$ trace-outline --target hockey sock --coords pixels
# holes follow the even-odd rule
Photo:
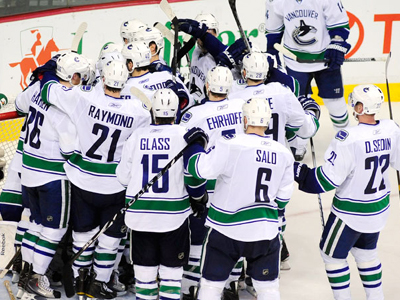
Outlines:
[[[272,281],[260,281],[252,279],[253,285],[257,293],[257,299],[260,300],[279,300],[280,298],[279,285],[279,279],[276,279]]]
[[[94,270],[97,275],[96,280],[104,282],[109,282],[114,267],[119,245],[122,238],[116,238],[108,236],[104,234],[99,236],[97,248],[95,248],[94,259]]]
[[[230,283],[234,281],[238,281],[242,271],[244,259],[242,256],[237,262],[231,272],[228,279],[225,284],[225,288],[230,288]]]
[[[348,112],[346,103],[343,97],[342,98],[328,99],[323,99],[324,103],[327,108],[329,112],[331,121],[332,121],[333,125],[336,130],[339,130],[348,126],[349,122]]]
[[[22,245],[21,250],[23,261],[27,262],[31,264],[32,264],[33,260],[34,250],[36,242],[39,240],[39,237],[42,226],[37,224],[33,222],[34,223],[29,223],[29,228],[25,233],[22,240]]]
[[[198,299],[202,300],[217,299],[221,299],[221,295],[225,284],[225,281],[211,281],[204,278],[201,278],[200,283],[200,287],[198,297]]]
[[[160,265],[159,272],[160,281],[159,296],[159,300],[167,300],[171,299],[178,300],[180,299],[181,285],[182,278],[183,274],[183,268],[181,267],[173,268]]]
[[[122,238],[118,247],[118,250],[113,270],[118,270],[118,266],[119,266],[121,260],[124,253],[125,248],[127,240],[126,236],[125,238]]]
[[[66,232],[67,228],[53,229],[55,228],[42,227],[40,234],[35,246],[32,265],[33,265],[33,271],[38,274],[44,275],[54,256],[57,249],[59,243]]]
[[[351,299],[350,286],[350,270],[347,261],[344,259],[336,259],[329,256],[324,253],[325,252],[320,251],[322,257],[325,263],[325,267],[329,282],[335,298],[337,300],[344,300]]]
[[[87,248],[74,262],[72,268],[74,272],[74,278],[78,277],[78,272],[79,268],[89,268],[92,264],[93,259],[93,255],[95,248],[93,244]],[[73,250],[74,254],[78,252],[86,243],[91,237],[99,231],[99,227],[97,227],[91,231],[85,232],[78,232],[72,231],[73,244]]]
[[[378,258],[376,249],[366,250],[358,248],[352,248],[351,252],[355,258],[357,265],[360,277],[363,284],[366,295],[366,300],[384,299],[384,296],[382,288],[382,269],[381,264]]]
[[[158,267],[154,266],[155,267],[148,267],[144,266],[134,265],[134,269],[136,284],[136,300],[153,300],[157,299],[158,295],[158,284],[156,279],[157,275]]]
[[[22,240],[25,233],[29,228],[29,222],[30,210],[27,208],[25,208],[22,213],[21,218],[21,219],[18,224],[15,239],[15,246],[19,246],[22,245]]]
[[[183,267],[185,268],[184,269],[182,281],[182,293],[184,294],[188,294],[190,286],[195,286],[197,287],[199,283],[201,275],[200,272],[200,259],[201,255],[202,247],[201,245],[191,245],[190,248],[189,260],[187,265]]]

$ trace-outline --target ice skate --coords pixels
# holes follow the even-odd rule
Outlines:
[[[44,298],[57,299],[61,298],[61,293],[58,291],[51,288],[50,287],[50,283],[48,279],[45,275],[35,274],[33,274],[28,281],[26,288],[27,292],[35,294],[44,297]]]

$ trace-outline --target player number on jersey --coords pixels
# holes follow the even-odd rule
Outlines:
[[[109,135],[110,129],[106,126],[101,124],[95,123],[93,127],[92,133],[96,136],[100,134],[100,136],[92,146],[86,153],[86,156],[90,158],[98,160],[102,160],[103,156],[99,154],[96,154],[96,152],[99,148],[107,139]],[[119,138],[121,134],[121,130],[117,129],[111,134],[111,142],[107,157],[107,162],[111,162],[114,161],[114,156]]]
[[[168,163],[169,159],[168,154],[155,154],[151,155],[145,154],[142,158],[141,163],[143,167],[143,175],[142,186],[145,186],[149,181],[149,174],[154,174],[154,176],[160,172],[164,168],[160,166],[160,161],[166,160]],[[168,169],[161,178],[152,185],[152,189],[153,193],[165,193],[169,191],[169,174]],[[151,161],[151,167],[149,166]],[[151,173],[150,171],[151,168]]]
[[[29,110],[29,114],[27,120],[24,125],[26,129],[26,133],[25,144],[29,143],[30,146],[35,149],[39,149],[41,144],[40,139],[40,128],[43,124],[44,120],[44,116],[41,112],[36,110],[34,107],[30,106]],[[22,132],[24,129],[23,127]]]
[[[268,188],[269,188],[267,183],[271,180],[272,170],[268,168],[259,168],[257,174],[256,186],[255,193],[255,202],[265,202],[269,204],[270,200],[268,196]]]
[[[382,190],[386,188],[386,186],[384,182],[383,174],[387,169],[389,166],[389,154],[385,154],[380,156],[375,156],[366,158],[365,163],[365,169],[368,170],[372,169],[372,173],[368,183],[364,191],[364,194],[373,194],[377,192],[377,190]],[[378,170],[379,168],[382,175],[382,178],[379,187],[374,187],[375,178],[377,174]]]
[[[276,113],[272,113],[270,121],[268,128],[265,132],[266,135],[271,135],[273,140],[276,141],[278,141],[278,135],[279,119],[279,115]]]

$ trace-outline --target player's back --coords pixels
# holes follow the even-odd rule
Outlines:
[[[184,184],[184,168],[183,161],[181,158],[144,194],[131,206],[126,215],[126,222],[129,227],[139,231],[162,232],[171,231],[179,227],[191,212],[189,201],[189,197]],[[152,125],[137,130],[128,140],[124,149],[124,156],[127,151],[132,158],[132,163],[130,173],[131,178],[128,184],[126,195],[127,199],[132,199],[139,190],[146,184],[173,158],[187,145],[183,137],[186,132],[184,128],[178,125]]]
[[[226,99],[219,101],[213,101],[207,100],[200,104],[192,107],[182,116],[180,124],[181,125],[187,128],[200,127],[208,134],[209,138],[208,146],[210,147],[214,145],[217,138],[223,135],[236,134],[244,132],[243,131],[242,117],[243,118],[242,108],[244,101],[240,99]]]
[[[278,207],[283,208],[290,199],[293,189],[293,156],[284,146],[268,137],[263,137],[253,134],[240,134],[228,137],[219,138],[214,148],[208,155],[202,155],[197,166],[200,175],[215,173],[218,177],[212,177],[217,179],[214,196],[211,203],[206,224],[232,238],[245,241],[251,241],[274,238],[278,232]],[[265,224],[264,230],[259,229]]]
[[[248,86],[243,90],[230,94],[229,97],[238,98],[242,99],[246,101],[252,98],[264,98],[268,100],[272,111],[272,114],[268,129],[265,133],[283,145],[285,145],[285,132],[286,128],[295,131],[299,129],[304,122],[305,114],[301,105],[290,89],[277,82],[265,84],[262,83],[255,86]]]

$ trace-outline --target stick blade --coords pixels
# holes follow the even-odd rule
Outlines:
[[[162,23],[156,22],[154,25],[154,27],[158,29],[167,40],[172,44],[173,44],[174,40],[174,34],[164,25]]]
[[[139,89],[135,87],[131,87],[130,91],[132,95],[133,95],[140,100],[143,104],[146,110],[150,111],[152,107],[152,104],[149,98]]]
[[[167,16],[169,20],[173,21],[174,19],[176,20],[177,18],[172,8],[167,0],[162,0],[160,3],[160,7],[166,15]]]
[[[87,24],[86,22],[82,22],[78,28],[73,39],[71,46],[71,51],[73,52],[77,52],[79,47],[80,42],[87,28]]]
[[[292,53],[288,50],[281,44],[277,43],[275,43],[274,46],[275,49],[280,52],[287,57],[292,59],[296,61],[297,60],[297,56]]]

